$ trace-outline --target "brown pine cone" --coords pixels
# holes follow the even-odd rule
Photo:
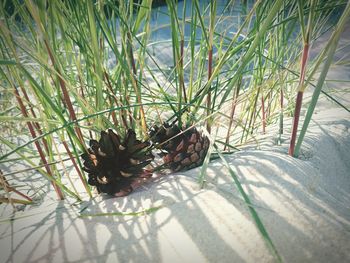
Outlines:
[[[123,142],[121,142],[120,136],[113,132],[110,128],[107,132],[101,131],[101,137],[99,141],[94,140],[90,140],[90,147],[86,153],[81,156],[84,161],[84,165],[83,169],[87,172],[89,177],[88,182],[91,185],[96,187],[99,192],[107,193],[107,194],[119,196],[128,194],[141,182],[153,175],[146,167],[154,158],[151,152],[150,143],[148,142],[142,142],[136,139],[136,135],[133,130],[129,129]]]
[[[157,148],[161,150],[161,155],[163,156],[163,160],[166,167],[173,171],[187,170],[201,165],[203,162],[209,147],[209,139],[200,132],[194,127],[186,129],[186,127],[181,128],[176,124],[170,125],[166,123],[159,127],[156,125],[151,128],[150,134],[150,138]]]

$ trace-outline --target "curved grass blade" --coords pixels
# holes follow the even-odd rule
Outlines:
[[[158,206],[156,207],[151,207],[151,208],[136,212],[115,212],[97,213],[83,213],[78,216],[80,218],[92,217],[111,216],[141,216],[153,213],[157,211],[162,208],[164,207],[162,206]]]
[[[270,250],[278,262],[282,262],[282,259],[277,250],[264,225],[254,207],[250,199],[244,190],[237,176],[233,170],[230,166],[225,158],[220,151],[216,145],[213,146],[217,149],[217,153],[222,161],[224,165],[228,169],[230,174],[233,179],[238,190],[243,198],[252,217],[254,221],[254,222],[262,236],[267,246]]]

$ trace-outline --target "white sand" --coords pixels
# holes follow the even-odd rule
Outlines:
[[[198,189],[197,179],[199,168],[183,173],[166,176],[125,198],[104,199],[100,196],[94,201],[84,203],[75,207],[65,202],[47,202],[36,208],[28,208],[23,212],[16,212],[17,219],[11,222],[5,220],[8,216],[2,216],[0,224],[0,262],[176,262],[272,262],[274,258],[256,227],[248,210],[226,169],[219,160],[209,165],[208,186],[202,190]],[[287,262],[350,262],[350,128],[349,113],[322,100],[320,110],[315,114],[303,148],[301,160],[286,156],[289,140],[286,134],[282,146],[277,146],[273,135],[267,136],[258,150],[253,148],[242,151],[226,158],[238,176],[283,260]],[[78,218],[80,208],[88,206],[82,213],[119,212],[136,212],[152,207],[163,206],[158,211],[140,216],[107,216],[88,218]]]
[[[92,201],[74,206],[66,202],[47,201],[38,207],[28,207],[22,212],[16,212],[14,221],[8,221],[10,208],[0,205],[0,262],[206,262],[272,262],[274,258],[256,227],[245,203],[242,199],[226,169],[219,160],[209,164],[208,175],[208,184],[205,189],[198,189],[197,179],[199,168],[183,173],[166,176],[125,198],[106,199],[99,197]],[[276,136],[272,131],[262,140],[259,148],[251,147],[227,158],[251,200],[273,242],[284,262],[350,262],[350,113],[329,102],[321,95],[317,110],[307,134],[300,160],[287,156],[289,133],[285,135],[281,146],[276,145]],[[121,212],[135,212],[158,206],[162,207],[155,212],[140,216],[108,216],[79,218],[80,211],[83,207],[87,207],[82,213]],[[350,79],[348,68],[333,68],[327,78]],[[349,94],[339,98],[349,107]],[[350,83],[340,83],[341,88],[349,87]],[[290,122],[285,131],[290,132]]]

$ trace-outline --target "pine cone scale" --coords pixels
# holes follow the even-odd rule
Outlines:
[[[108,193],[107,194],[120,196],[130,193],[133,189],[132,184],[141,177],[145,179],[145,174],[152,175],[150,172],[145,173],[146,166],[150,164],[154,158],[151,152],[151,148],[149,142],[142,142],[136,139],[136,133],[132,130],[128,130],[126,137],[123,141],[119,138],[121,137],[109,128],[108,132],[101,131],[101,137],[99,141],[94,140],[90,140],[90,147],[87,152],[81,155],[84,165],[83,170],[87,172],[89,177],[88,182],[91,185],[96,187],[98,192]]]
[[[151,140],[156,146],[158,148],[165,153],[163,156],[164,165],[174,171],[186,170],[201,165],[203,162],[209,146],[209,139],[201,133],[195,128],[192,127],[187,129],[185,127],[181,128],[175,124],[171,126],[165,123],[162,127],[153,126],[150,133]]]

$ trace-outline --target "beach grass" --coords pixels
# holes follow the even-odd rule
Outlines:
[[[47,1],[15,0],[2,1],[0,11],[0,94],[1,148],[0,165],[7,168],[20,161],[28,168],[2,173],[1,202],[31,204],[36,190],[24,194],[27,172],[34,171],[48,180],[59,199],[70,197],[79,200],[93,197],[93,192],[87,181],[80,155],[88,150],[88,140],[97,138],[101,130],[112,128],[123,136],[131,128],[143,139],[147,140],[149,127],[156,123],[173,122],[201,127],[210,138],[210,147],[198,177],[201,187],[205,186],[205,176],[211,157],[218,155],[227,168],[247,205],[253,220],[277,260],[282,260],[237,176],[227,163],[223,154],[236,151],[261,134],[267,133],[271,124],[279,125],[278,137],[287,134],[291,138],[289,154],[297,158],[321,91],[341,105],[331,94],[322,91],[341,34],[349,17],[350,7],[345,0],[319,1],[259,1],[237,5],[236,1],[209,1],[207,6],[197,0],[180,2],[173,0],[167,0],[165,8],[152,8],[152,1]],[[298,132],[304,92],[307,87],[315,87],[299,136]],[[311,58],[312,44],[327,32],[333,32],[317,55]],[[285,118],[294,117],[292,131],[284,126]],[[24,186],[13,184],[19,174]],[[76,177],[72,178],[72,166]]]

